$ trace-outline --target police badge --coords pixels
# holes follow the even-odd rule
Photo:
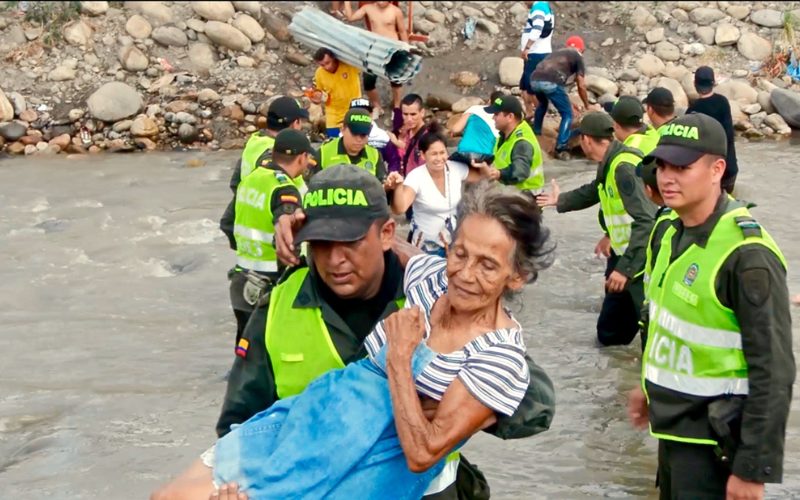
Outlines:
[[[697,264],[691,264],[688,269],[683,279],[684,285],[691,286],[695,280],[699,272],[699,268]]]

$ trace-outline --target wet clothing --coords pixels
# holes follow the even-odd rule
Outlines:
[[[658,450],[658,469],[656,483],[659,489],[659,500],[680,500],[684,499],[721,500],[726,500],[727,483],[731,472],[717,460],[713,447],[665,440],[660,440]]]
[[[730,104],[725,96],[717,94],[712,94],[711,96],[697,99],[686,111],[687,114],[692,112],[705,114],[717,120],[724,128],[727,141],[726,169],[723,177],[723,182],[738,174],[738,163],[736,155],[734,139],[734,132]]]
[[[785,431],[792,395],[792,385],[795,379],[795,363],[792,349],[791,318],[785,268],[779,257],[766,246],[759,244],[746,244],[737,248],[726,258],[717,272],[714,288],[719,304],[734,312],[741,334],[741,348],[748,367],[748,389],[741,421],[741,440],[732,465],[733,474],[743,479],[761,482],[778,482],[782,481]],[[663,390],[648,383],[650,399],[657,398],[661,406],[671,405],[674,409],[667,420],[651,422],[654,428],[678,426],[707,439],[714,439],[710,425],[706,426],[709,402],[707,398]],[[731,199],[723,192],[710,218],[699,226],[686,228],[678,218],[666,225],[659,225],[651,243],[652,258],[657,259],[664,233],[674,227],[676,232],[671,241],[671,254],[677,258],[693,246],[705,248],[717,223],[728,210],[745,204]],[[760,225],[751,220],[738,225],[745,231],[760,231]],[[652,320],[648,311],[643,311],[645,325]],[[687,271],[691,280],[700,274],[696,269],[693,275]]]
[[[578,135],[579,129],[572,130],[573,115],[571,102],[567,93],[563,87],[555,83],[541,80],[532,80],[530,84],[531,93],[537,98],[538,104],[535,112],[533,130],[536,135],[541,135],[542,126],[551,102],[557,110],[561,118],[556,144],[556,151],[562,151],[566,150],[570,139]]]
[[[534,92],[531,86],[531,76],[539,65],[549,54],[549,53],[529,53],[525,62],[521,79],[519,85],[521,90],[530,94]]]
[[[367,354],[363,341],[379,320],[398,310],[396,301],[403,298],[403,271],[396,256],[391,252],[385,252],[385,272],[377,299],[340,299],[330,290],[311,268],[305,277],[295,300],[294,308],[317,308],[329,333],[332,344],[344,365],[363,359]],[[232,425],[241,423],[273,405],[279,398],[272,365],[265,341],[268,303],[255,310],[243,336],[248,343],[243,352],[237,351],[216,431],[220,437],[228,433]],[[547,429],[552,421],[554,404],[553,386],[546,374],[526,355],[531,382],[518,411],[509,418],[498,414],[498,423],[485,431],[505,439],[516,439],[530,436]],[[485,481],[481,483],[482,474],[461,459],[456,487],[448,488],[435,498],[455,499],[455,490],[464,487],[464,482],[478,482],[467,489],[480,491],[485,489]]]
[[[583,57],[577,50],[570,48],[566,48],[551,53],[538,65],[536,69],[531,75],[531,81],[541,81],[550,82],[563,87],[573,82],[575,75],[585,75],[585,65]]]
[[[616,270],[629,279],[622,293],[606,294],[597,326],[598,340],[605,345],[629,344],[635,336],[635,332],[631,335],[632,325],[638,324],[639,317],[638,312],[644,297],[642,276],[646,258],[646,249],[657,208],[646,195],[642,181],[635,174],[636,165],[623,160],[615,169],[615,182],[626,213],[631,218],[630,237],[625,251],[608,263],[607,276]],[[617,141],[613,141],[598,169],[596,178],[591,182],[574,190],[561,194],[558,199],[557,212],[561,213],[588,208],[601,202],[597,186],[606,184],[606,178],[611,164],[618,155],[625,153],[638,154],[637,150],[630,149]],[[614,312],[625,311],[629,316],[625,318],[616,317]],[[634,302],[634,307],[630,307],[629,300]]]

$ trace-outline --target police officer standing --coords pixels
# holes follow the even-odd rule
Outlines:
[[[545,181],[541,148],[530,126],[524,119],[524,114],[522,105],[517,97],[510,95],[505,95],[495,99],[489,106],[484,108],[485,113],[492,114],[497,129],[500,133],[495,143],[493,164],[494,168],[491,172],[490,177],[498,180],[503,184],[516,186],[520,190],[537,194],[541,192]],[[473,162],[472,166],[476,168],[487,167],[484,163]]]
[[[662,499],[691,498],[716,499],[763,499],[765,483],[782,481],[784,441],[795,373],[785,259],[771,236],[753,219],[744,203],[729,198],[721,188],[728,142],[721,124],[703,114],[690,114],[674,120],[650,158],[658,162],[657,182],[665,202],[676,215],[671,225],[662,226],[653,239],[652,274],[647,293],[649,303],[648,340],[643,362],[642,387],[630,395],[628,413],[635,427],[646,428],[659,440],[658,484]]]
[[[309,156],[313,150],[307,137],[295,129],[285,129],[279,133],[275,139],[271,157],[265,165],[257,168],[240,182],[235,197],[235,221],[233,231],[236,244],[237,264],[231,273],[230,296],[237,323],[237,344],[240,339],[255,304],[261,294],[265,293],[278,279],[281,270],[273,244],[273,219],[285,213],[292,213],[301,206],[302,199],[295,180],[301,179],[308,166]]]
[[[583,118],[580,126],[581,146],[588,159],[599,162],[596,179],[574,190],[562,194],[555,180],[551,181],[553,192],[536,197],[540,206],[556,206],[559,213],[585,209],[600,204],[606,228],[610,236],[611,252],[607,260],[606,277],[606,293],[597,325],[597,338],[605,346],[630,344],[639,330],[639,313],[644,297],[642,278],[645,261],[645,248],[653,222],[656,208],[646,196],[642,182],[635,174],[635,168],[641,161],[640,152],[614,140],[614,122],[608,114],[601,112],[589,112]]]
[[[649,119],[655,129],[661,134],[665,125],[675,118],[674,96],[669,89],[659,87],[653,88],[643,101],[646,107],[646,112]]]
[[[634,96],[622,96],[611,105],[609,113],[614,122],[614,132],[615,138],[629,148],[639,149],[644,157],[656,148],[660,136],[654,128],[643,123],[644,109],[643,104]]]
[[[325,168],[339,164],[350,164],[359,166],[378,178],[382,182],[386,179],[387,173],[386,165],[379,152],[375,147],[368,145],[368,140],[374,122],[368,111],[358,108],[353,108],[346,113],[341,130],[341,136],[327,140],[319,149],[315,156],[316,166],[312,172],[312,175]]]

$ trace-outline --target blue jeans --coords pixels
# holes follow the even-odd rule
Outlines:
[[[420,499],[433,479],[443,470],[445,458],[427,471],[417,474],[410,471],[396,431],[388,380],[385,371],[386,345],[374,360],[367,358],[351,364],[340,370],[333,370],[314,380],[300,395],[280,400],[267,410],[256,415],[216,442],[213,475],[215,483],[236,482],[251,500],[272,499],[318,499],[347,500],[355,498],[386,499]],[[418,346],[411,360],[414,379],[437,355],[423,343]]]
[[[530,78],[533,73],[540,62],[544,60],[549,54],[537,54],[529,53],[524,65],[523,73],[519,85],[521,90],[530,94],[534,94],[531,88],[531,83]]]
[[[556,145],[556,151],[565,150],[569,141],[572,136],[577,135],[577,129],[571,133],[572,120],[573,116],[571,103],[567,94],[562,87],[557,84],[551,82],[535,80],[531,82],[531,88],[538,101],[538,105],[535,114],[533,130],[536,135],[540,135],[544,119],[550,102],[552,101],[562,118],[559,129]]]
[[[337,127],[333,128],[327,128],[326,130],[326,134],[327,138],[335,138],[340,137],[341,133],[341,129]]]

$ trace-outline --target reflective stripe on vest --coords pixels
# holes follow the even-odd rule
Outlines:
[[[271,273],[278,272],[277,258],[273,241],[274,232],[271,202],[274,191],[281,187],[295,185],[294,181],[290,178],[284,172],[265,168],[258,168],[242,180],[237,189],[235,208],[234,237],[237,245],[237,264],[241,267],[248,270]]]
[[[633,153],[624,151],[617,154],[610,163],[604,182],[598,185],[598,192],[601,204],[601,208],[612,247],[616,255],[620,256],[624,254],[629,243],[633,218],[627,214],[615,180],[616,170],[620,163],[628,163],[635,166],[641,162],[641,158]]]
[[[457,451],[447,456],[445,465],[442,471],[429,485],[423,496],[433,495],[442,492],[456,481],[458,467],[460,460],[460,453]]]
[[[516,187],[521,190],[537,190],[543,187],[545,182],[542,154],[538,141],[530,126],[527,122],[522,121],[514,130],[508,139],[500,145],[501,137],[496,140],[494,151],[494,167],[500,170],[507,168],[512,164],[512,151],[515,144],[520,140],[529,142],[532,146],[534,152],[529,174],[527,179],[516,184]]]
[[[308,273],[306,268],[294,272],[287,280],[274,288],[271,293],[265,336],[265,344],[273,370],[278,397],[281,399],[301,393],[310,382],[330,370],[343,368],[345,366],[332,340],[319,308],[297,308],[293,307],[296,298]],[[395,301],[399,310],[404,306],[405,299]],[[286,325],[292,325],[291,335],[286,335]]]
[[[653,127],[648,125],[646,132],[644,134],[638,133],[631,134],[624,142],[625,146],[636,149],[642,152],[642,157],[649,155],[657,146],[661,136]]]
[[[256,132],[251,135],[246,144],[242,154],[240,180],[242,180],[255,170],[258,166],[259,158],[266,152],[270,151],[274,147],[275,139],[265,133],[260,132]]]
[[[320,149],[320,168],[323,169],[333,165],[342,164],[352,164],[349,155],[339,153],[339,144],[343,139],[340,137],[329,141],[322,145]],[[380,154],[375,147],[365,145],[366,156],[361,158],[356,165],[365,169],[375,176]]]
[[[712,231],[704,248],[692,245],[672,262],[672,242],[677,230],[671,225],[665,232],[652,267],[652,276],[646,289],[650,315],[647,344],[643,357],[642,384],[646,394],[648,385],[656,385],[661,389],[711,400],[727,395],[748,395],[748,365],[742,350],[741,330],[734,312],[721,304],[716,294],[716,278],[720,269],[732,252],[743,245],[758,244],[766,246],[786,265],[785,259],[771,237],[763,229],[760,236],[746,237],[736,221],[737,217],[751,218],[748,210],[743,207],[731,209],[722,216]],[[669,429],[651,428],[651,434],[662,439],[704,444],[716,444],[714,440],[693,438]],[[651,422],[675,421],[673,408],[662,407],[662,402],[649,399]]]

